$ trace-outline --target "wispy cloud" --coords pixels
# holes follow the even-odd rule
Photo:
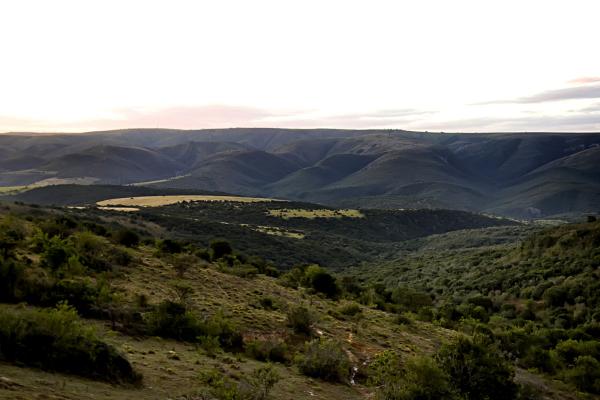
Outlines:
[[[600,77],[581,77],[573,79],[569,81],[568,82],[568,83],[573,84],[587,84],[591,83],[600,82]]]
[[[529,96],[522,97],[514,99],[497,100],[477,103],[473,104],[474,105],[509,104],[523,104],[538,103],[558,101],[578,99],[591,99],[600,98],[600,85],[592,85],[590,86],[582,86],[565,88],[545,91]]]
[[[21,126],[21,131],[74,132],[128,128],[171,128],[186,129],[250,127],[370,129],[383,128],[455,132],[518,131],[600,131],[600,102],[586,107],[559,114],[546,114],[521,112],[513,117],[477,116],[459,119],[445,118],[442,112],[407,108],[374,110],[361,113],[325,113],[314,110],[276,110],[239,106],[217,105],[174,107],[159,109],[126,108],[113,110],[107,117],[87,120],[62,122],[0,116],[0,131],[15,130],[4,127]]]
[[[560,116],[544,115],[521,116],[513,118],[487,117],[441,121],[430,123],[426,121],[412,125],[408,128],[414,129],[434,131],[483,132],[533,131],[542,132],[591,132],[595,131],[600,132],[600,113],[592,113],[590,114],[581,114]]]

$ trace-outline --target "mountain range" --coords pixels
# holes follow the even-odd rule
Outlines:
[[[364,130],[236,128],[205,130],[136,129],[75,134],[49,134],[9,133],[0,135],[0,186],[19,186],[82,182],[98,184],[138,185],[161,189],[167,188],[217,191],[243,195],[264,196],[318,203],[340,207],[383,208],[445,208],[481,212],[518,218],[543,218],[600,212],[600,133],[471,133],[467,134],[414,132],[398,130]]]

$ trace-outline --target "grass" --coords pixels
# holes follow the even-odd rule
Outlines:
[[[157,207],[174,204],[186,201],[202,201],[233,202],[241,202],[246,203],[279,201],[274,199],[253,197],[230,196],[210,195],[172,195],[168,196],[146,196],[123,198],[119,198],[104,200],[95,203],[99,206],[122,206]]]
[[[117,207],[105,206],[101,206],[103,207],[98,207],[98,209],[107,211],[111,211],[130,212],[135,212],[140,210],[139,208],[135,207]]]
[[[14,194],[22,192],[29,189],[29,186],[0,186],[0,194],[6,195],[9,194]]]
[[[306,235],[301,232],[287,230],[283,228],[271,226],[261,226],[263,225],[254,226],[247,224],[240,224],[240,226],[246,227],[255,231],[267,234],[269,235],[278,236],[296,239],[304,239]]]
[[[218,271],[215,266],[197,266],[186,274],[186,282],[194,290],[189,303],[198,313],[213,314],[221,310],[234,322],[249,340],[283,339],[301,346],[304,338],[297,338],[286,325],[286,308],[296,304],[308,304],[319,316],[315,327],[320,336],[340,340],[348,350],[354,364],[359,365],[385,349],[391,348],[408,355],[433,352],[443,339],[453,336],[453,332],[419,322],[409,327],[401,327],[393,323],[393,315],[365,307],[360,321],[341,321],[330,316],[328,312],[340,306],[338,302],[310,295],[303,289],[297,290],[281,286],[276,279],[260,275],[250,280]],[[137,371],[143,375],[143,388],[129,389],[71,376],[50,374],[39,370],[22,368],[0,363],[0,377],[5,377],[15,385],[0,388],[0,399],[13,399],[17,393],[24,399],[33,399],[43,395],[53,398],[104,399],[151,399],[180,398],[202,388],[202,383],[198,378],[202,374],[216,369],[235,381],[265,364],[242,355],[221,352],[211,355],[192,344],[165,339],[132,337],[110,330],[110,324],[106,322],[87,320],[104,340],[124,353]],[[153,248],[143,246],[132,251],[135,262],[111,280],[111,285],[124,303],[135,303],[140,294],[144,294],[153,305],[173,296],[171,281],[177,278],[177,272],[171,265],[153,255]],[[271,399],[363,399],[374,390],[360,385],[353,386],[329,383],[303,376],[295,365],[273,364],[281,378],[271,393]],[[282,308],[268,309],[255,306],[266,296],[276,298]]]
[[[64,185],[68,184],[72,184],[89,185],[94,183],[98,179],[92,178],[53,178],[44,179],[27,185],[17,186],[0,186],[0,195],[13,195],[25,192],[33,189],[40,188],[47,186]]]
[[[268,210],[268,215],[278,217],[283,219],[300,218],[312,219],[321,218],[335,218],[337,219],[345,217],[350,218],[363,218],[366,216],[358,210],[354,209],[311,209],[313,210],[305,209],[277,209],[275,210]]]

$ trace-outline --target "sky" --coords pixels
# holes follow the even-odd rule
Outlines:
[[[600,131],[600,1],[506,0],[499,1],[427,0],[403,1],[301,0],[248,1],[56,0],[4,0],[0,2],[0,132],[72,132],[126,128],[174,128],[189,129],[239,127],[336,128],[382,128],[458,132],[509,131]]]

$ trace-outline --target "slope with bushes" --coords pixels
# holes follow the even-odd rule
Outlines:
[[[378,283],[390,294],[417,291],[430,299],[430,304],[418,305],[412,310],[427,319],[449,328],[486,334],[521,367],[533,370],[576,387],[579,391],[599,394],[600,336],[600,225],[592,216],[587,223],[568,224],[550,228],[532,228],[522,239],[511,241],[478,241],[470,238],[474,245],[458,245],[455,233],[440,236],[428,243],[414,243],[412,248],[396,261],[356,271],[356,275]]]

